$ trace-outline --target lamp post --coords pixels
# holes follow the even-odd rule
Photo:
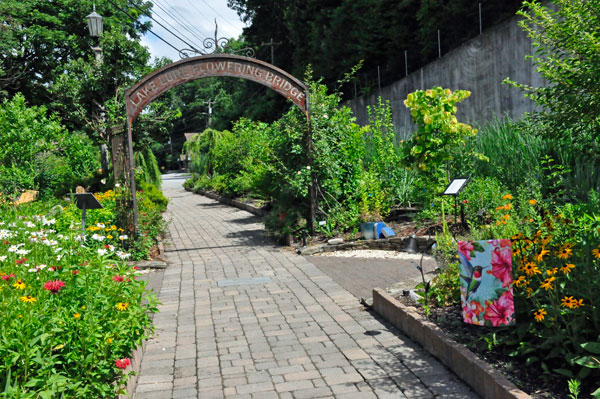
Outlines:
[[[98,38],[103,32],[103,17],[97,13],[94,4],[93,12],[86,17],[88,25],[90,35],[94,38]],[[98,46],[96,46],[91,48],[95,54],[95,58],[97,62],[102,62],[102,49]]]

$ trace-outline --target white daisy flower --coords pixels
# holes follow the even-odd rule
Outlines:
[[[98,249],[97,252],[98,254],[102,256],[103,255],[105,255],[109,252],[105,249],[101,248],[102,249]]]
[[[106,237],[102,235],[94,234],[93,234],[91,238],[97,241],[103,241]]]
[[[11,245],[8,249],[8,252],[15,252],[17,251],[19,247],[15,245]]]

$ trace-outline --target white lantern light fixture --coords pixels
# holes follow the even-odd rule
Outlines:
[[[99,37],[103,32],[103,17],[97,13],[95,9],[95,4],[94,7],[93,12],[86,17],[90,34],[93,37]]]

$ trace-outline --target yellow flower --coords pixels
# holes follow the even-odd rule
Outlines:
[[[573,264],[565,264],[565,265],[561,267],[561,271],[566,275],[570,273],[575,267],[575,265]]]
[[[18,289],[23,290],[26,286],[26,284],[20,279],[19,279],[13,284],[13,288],[14,287]]]
[[[122,311],[126,310],[128,308],[129,304],[130,303],[124,302],[126,303],[118,303],[116,306],[117,310]]]
[[[503,196],[502,199],[508,200],[512,200],[513,198],[514,197],[510,194],[507,194]]]
[[[551,252],[542,247],[542,248],[539,253],[535,255],[535,259],[537,262],[541,262],[543,261],[543,257],[549,253]]]
[[[537,266],[534,262],[528,262],[523,266],[523,270],[528,276],[532,276],[536,274],[541,274],[541,272]]]
[[[113,237],[113,236],[109,234],[108,236],[107,234],[107,238],[109,239],[112,239]]]
[[[528,297],[532,297],[531,296],[533,292],[533,289],[531,287],[527,287],[529,288],[526,288],[526,290]]]
[[[526,286],[530,283],[529,282],[526,278],[525,276],[519,276],[519,278],[518,279],[514,281],[514,283],[517,287]]]
[[[527,202],[531,205],[535,205],[537,202],[536,200],[532,199],[531,199]]]
[[[569,297],[565,296],[565,297],[561,299],[561,306],[566,307],[570,309],[574,309],[574,308],[578,307],[578,301],[571,296]]]
[[[557,273],[558,272],[558,268],[556,267],[549,269],[546,271],[546,274],[549,276],[551,276]]]
[[[579,299],[577,302],[577,307],[582,307],[584,306],[583,299]]]
[[[568,244],[563,246],[562,246],[560,250],[557,252],[557,256],[558,258],[566,260],[567,259],[572,255],[573,251],[570,244]]]
[[[544,320],[545,316],[548,313],[543,309],[539,309],[535,311],[534,316],[534,317],[537,322],[541,322]]]
[[[599,248],[595,248],[594,250],[592,250],[593,255],[597,258],[600,259],[600,246],[597,247]]]
[[[548,279],[547,277],[543,283],[541,283],[540,287],[545,289],[546,291],[554,289],[552,283],[556,278],[554,277],[549,277]]]
[[[107,339],[106,337],[106,341],[109,345],[110,344],[113,342],[112,338],[108,337]]]
[[[506,220],[509,220],[510,219],[510,215],[506,214],[502,217]]]
[[[76,319],[80,319],[81,317],[80,313],[73,313],[73,317]]]
[[[20,300],[24,302],[32,303],[37,301],[38,300],[34,297],[27,295],[28,296],[24,296],[20,297]]]
[[[86,308],[85,304],[84,306],[83,304],[81,307],[82,310],[85,310]]]

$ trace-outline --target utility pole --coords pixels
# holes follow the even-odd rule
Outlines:
[[[211,126],[212,114],[213,110],[212,106],[217,102],[214,100],[208,100],[204,102],[208,105],[208,117],[207,128],[210,128]]]
[[[273,38],[271,38],[270,42],[264,43],[266,42],[261,43],[261,46],[269,46],[271,49],[271,64],[274,65],[275,65],[274,51],[274,47],[283,43],[279,42],[274,42]]]

